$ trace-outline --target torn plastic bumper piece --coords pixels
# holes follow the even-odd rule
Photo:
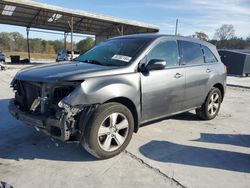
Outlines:
[[[63,105],[62,108],[62,112],[60,116],[61,117],[49,117],[45,115],[34,115],[30,113],[21,111],[18,107],[14,102],[13,98],[9,103],[9,110],[12,115],[17,119],[27,124],[35,127],[47,134],[60,140],[65,141],[69,140],[72,133],[76,132],[78,130],[75,130],[76,116],[79,113],[85,108],[83,107],[70,107],[68,104],[67,106]]]

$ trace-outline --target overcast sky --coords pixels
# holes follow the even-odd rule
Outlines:
[[[182,35],[190,35],[197,31],[202,31],[208,34],[210,38],[213,38],[216,29],[220,27],[223,24],[230,24],[234,25],[236,36],[245,38],[250,35],[250,0],[125,0],[121,1],[117,0],[37,0],[40,2],[73,9],[78,9],[123,18],[136,20],[157,25],[160,27],[160,33],[174,34],[175,24],[176,17],[179,19],[179,33]],[[0,25],[0,31],[18,31],[25,34],[25,29],[18,27],[11,27],[4,25]],[[55,36],[51,34],[32,33],[30,37],[38,37],[48,39],[62,38],[62,36]]]

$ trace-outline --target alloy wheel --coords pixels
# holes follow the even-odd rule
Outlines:
[[[129,129],[129,123],[127,118],[126,117],[126,116],[121,113],[113,113],[106,117],[100,126],[98,132],[98,142],[100,147],[105,151],[110,152],[116,150],[121,147],[121,146],[125,141],[128,135]]]
[[[217,112],[218,111],[220,102],[219,95],[218,93],[213,93],[211,96],[210,101],[209,99],[208,109],[208,113],[212,116],[214,116]]]

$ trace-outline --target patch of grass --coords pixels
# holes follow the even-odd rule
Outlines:
[[[51,59],[55,60],[57,56],[57,54],[53,54],[41,53],[30,53],[31,59]],[[13,51],[9,52],[5,52],[6,57],[10,57],[11,55],[15,55],[20,56],[21,59],[28,58],[28,53],[26,52],[22,52]]]

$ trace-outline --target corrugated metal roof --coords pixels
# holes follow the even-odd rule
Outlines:
[[[8,24],[43,29],[53,30],[66,32],[70,32],[70,28],[69,23],[73,16],[74,29],[74,33],[80,33],[93,35],[116,36],[121,34],[121,27],[123,34],[148,33],[154,33],[159,31],[159,27],[155,25],[140,22],[132,20],[123,19],[84,11],[65,8],[60,7],[32,1],[28,0],[0,0],[0,23],[4,24]]]

